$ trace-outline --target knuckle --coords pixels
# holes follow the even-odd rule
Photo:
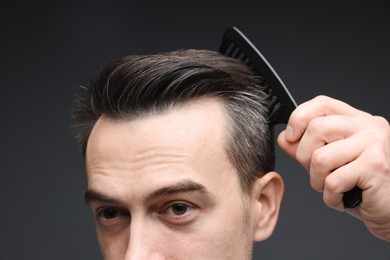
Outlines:
[[[318,95],[313,99],[316,101],[320,103],[325,103],[329,102],[330,98],[330,97],[323,95]]]
[[[338,191],[338,183],[336,179],[331,177],[332,176],[329,176],[325,179],[324,184],[324,188],[327,192],[332,193],[337,193]]]
[[[314,169],[325,169],[326,165],[327,165],[328,157],[327,153],[322,150],[324,149],[318,149],[313,152],[311,160],[311,168]]]
[[[322,117],[316,117],[318,118],[314,118],[310,121],[306,130],[306,133],[309,135],[313,135],[317,134],[326,127],[325,122]]]
[[[389,129],[389,123],[384,117],[380,116],[373,116],[374,119],[377,125],[387,130]]]
[[[290,121],[291,119],[293,120],[295,124],[300,124],[298,123],[302,122],[306,115],[306,113],[305,109],[302,109],[302,106],[298,106],[298,108],[293,111],[290,117]]]
[[[378,172],[389,173],[390,171],[390,163],[388,158],[386,158],[386,155],[379,149],[372,149],[369,153],[367,157],[367,161],[370,163],[371,167],[374,171],[378,173]]]

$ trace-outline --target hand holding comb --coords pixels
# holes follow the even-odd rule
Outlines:
[[[264,57],[242,32],[235,27],[226,28],[220,47],[219,52],[226,56],[234,58],[242,61],[252,68],[252,69],[265,83],[266,88],[265,90],[269,95],[270,100],[268,109],[270,122],[271,125],[281,124],[287,124],[291,114],[297,106],[296,103],[286,87],[280,78],[272,67]],[[351,190],[344,193],[343,199],[344,207],[347,208],[353,208],[359,205],[362,201],[362,190],[356,186]]]

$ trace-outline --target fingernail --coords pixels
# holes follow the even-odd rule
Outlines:
[[[294,128],[289,125],[288,124],[285,130],[285,138],[289,141],[293,141],[294,135]]]

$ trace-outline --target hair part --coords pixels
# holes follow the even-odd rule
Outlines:
[[[112,63],[102,70],[95,80],[91,82],[90,87],[81,87],[80,91],[76,97],[73,114],[75,123],[73,128],[83,154],[85,154],[89,136],[97,120],[102,116],[119,120],[129,120],[164,113],[178,106],[200,98],[211,97],[220,101],[227,112],[226,152],[229,159],[238,172],[242,188],[247,194],[251,192],[254,180],[260,177],[265,173],[273,170],[275,158],[272,131],[268,123],[267,96],[262,85],[261,78],[253,74],[250,68],[242,62],[215,52],[203,50],[182,50],[151,55],[136,55],[128,56]]]

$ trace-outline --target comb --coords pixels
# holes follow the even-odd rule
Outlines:
[[[272,67],[264,57],[242,32],[235,27],[227,28],[223,36],[222,43],[220,46],[219,52],[225,55],[242,61],[251,67],[255,74],[260,77],[260,81],[265,88],[265,91],[268,95],[269,103],[268,107],[270,124],[275,125],[281,123],[287,124],[289,118],[294,109],[297,107],[296,103],[286,87],[280,78]]]
[[[261,83],[265,88],[265,91],[268,95],[268,111],[269,121],[271,126],[282,123],[283,124],[287,124],[290,116],[297,106],[295,101],[286,87],[276,72],[265,58],[260,52],[238,28],[234,27],[230,27],[225,30],[219,50],[219,52],[226,56],[234,58],[242,61],[249,66],[260,79]],[[362,200],[362,190],[358,187],[356,187],[351,190],[344,193],[343,200],[344,206],[347,208],[353,208],[359,205]]]

